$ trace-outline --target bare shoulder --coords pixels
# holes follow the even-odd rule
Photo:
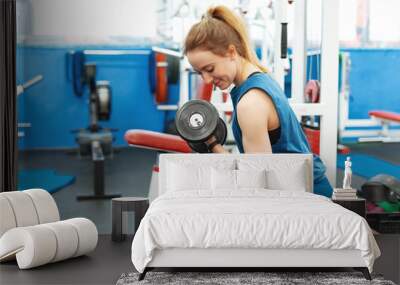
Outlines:
[[[264,112],[269,113],[267,112],[271,110],[271,108],[275,108],[271,98],[263,91],[259,89],[253,88],[255,89],[250,89],[248,92],[243,95],[237,106],[238,113],[259,112]]]
[[[267,96],[263,91],[256,89],[250,89],[247,93],[243,95],[237,106],[237,114],[238,122],[241,128],[243,133],[252,133],[257,134],[264,133],[267,129],[269,113],[270,109]]]

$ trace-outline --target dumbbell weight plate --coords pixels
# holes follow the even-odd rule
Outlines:
[[[222,145],[225,143],[227,135],[227,128],[225,122],[220,118],[218,118],[218,122],[217,127],[214,133],[214,137],[215,135],[217,139],[220,144]]]
[[[206,144],[202,142],[194,143],[188,142],[188,144],[192,150],[198,153],[207,153],[209,152],[208,148]]]
[[[219,117],[218,112],[214,106],[210,103],[206,101],[202,100],[191,100],[184,104],[177,112],[175,120],[176,127],[177,131],[182,138],[189,142],[196,143],[204,141],[212,135],[217,126]]]
[[[220,118],[218,118],[218,122],[217,126],[213,135],[216,137],[218,142],[222,145],[225,143],[227,135],[227,128],[225,122]],[[189,146],[196,152],[201,153],[208,153],[210,152],[205,142],[199,142],[195,143],[191,142],[188,142]]]

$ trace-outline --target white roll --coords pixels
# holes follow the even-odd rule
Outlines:
[[[96,248],[98,240],[98,232],[95,224],[91,221],[85,218],[75,218],[63,221],[70,224],[75,227],[78,234],[78,238],[79,240],[78,244],[78,248],[74,256],[75,257],[82,255],[94,250]]]
[[[12,208],[7,198],[6,198],[1,195],[4,193],[0,193],[0,237],[8,230],[16,227],[16,221],[14,213]]]
[[[35,225],[39,223],[37,212],[32,200],[29,195],[23,192],[17,191],[13,191],[11,192],[3,192],[2,195],[4,197],[9,201],[14,213],[16,221],[16,227],[22,227]]]
[[[0,238],[0,262],[12,260],[15,260],[16,254],[18,252],[24,249],[24,243],[23,239],[19,234],[18,228],[14,228],[9,230]]]
[[[39,266],[50,262],[53,260],[56,253],[57,243],[55,234],[51,229],[42,225],[35,225],[37,226],[21,227],[12,229],[6,232],[0,239],[0,259],[2,258],[6,259],[15,254],[19,268],[22,269],[27,269]]]
[[[57,246],[56,253],[51,261],[51,262],[55,262],[59,261],[73,257],[77,250],[78,246],[78,234],[74,227],[71,224],[60,221],[58,222],[50,223],[41,225],[44,227],[47,227],[53,231],[56,237]]]
[[[36,209],[38,215],[39,223],[40,224],[55,222],[60,220],[59,212],[56,204],[53,198],[50,193],[42,189],[29,189],[22,192],[28,194],[31,198],[33,202]]]

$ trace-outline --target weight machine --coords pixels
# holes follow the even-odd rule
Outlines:
[[[372,110],[368,112],[370,119],[350,119],[349,116],[350,93],[349,80],[349,74],[351,66],[351,62],[349,53],[345,52],[341,54],[341,64],[342,62],[341,71],[342,76],[341,79],[342,85],[339,100],[340,119],[339,122],[339,134],[340,138],[351,137],[358,137],[358,142],[372,142],[395,143],[400,142],[400,134],[398,130],[394,129],[390,129],[390,126],[400,126],[400,113],[391,112],[386,110]],[[380,130],[350,130],[347,128],[353,128],[376,127],[379,126]]]
[[[35,76],[26,82],[22,84],[17,85],[17,96],[18,96],[25,92],[25,90],[29,88],[34,85],[43,80],[43,76],[40,74]],[[31,127],[31,123],[27,122],[23,122],[25,123],[19,123],[17,124],[18,130],[18,138],[23,137],[25,136],[25,132],[19,129],[22,128],[29,128]]]
[[[93,63],[85,63],[83,66],[83,73],[74,80],[79,80],[80,86],[87,85],[89,89],[89,109],[90,123],[88,128],[76,130],[76,141],[79,146],[79,157],[90,157],[93,164],[93,175],[94,195],[82,195],[76,196],[78,200],[108,199],[122,196],[118,193],[110,194],[104,194],[105,183],[104,164],[106,157],[112,157],[113,153],[112,143],[114,139],[111,129],[102,128],[99,124],[99,120],[109,120],[111,112],[111,89],[108,81],[96,81],[96,65]]]
[[[294,1],[295,16],[294,23],[294,27],[300,32],[294,33],[294,37],[292,59],[292,87],[291,92],[292,96],[289,100],[290,105],[298,117],[305,116],[320,116],[320,156],[327,168],[327,176],[332,186],[336,184],[336,166],[338,117],[338,73],[339,69],[338,64],[339,53],[338,22],[339,2],[336,0],[327,0],[321,1],[322,9],[322,14],[321,19],[322,23],[321,62],[320,103],[304,103],[304,96],[306,80],[307,56],[307,0],[301,1]],[[281,60],[276,60],[273,65],[278,65],[278,70],[282,70],[284,62]],[[280,76],[277,80],[282,83],[283,72],[279,72],[274,76]],[[279,5],[287,5],[288,0],[278,0]],[[275,40],[279,42],[280,36],[275,34]],[[275,21],[281,22],[279,18]]]

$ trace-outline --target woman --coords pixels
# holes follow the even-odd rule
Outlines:
[[[267,69],[260,64],[250,44],[246,28],[240,17],[236,16],[234,12],[223,6],[218,6],[209,9],[201,21],[194,25],[190,30],[186,38],[184,46],[184,52],[193,68],[201,75],[205,83],[212,83],[221,89],[225,89],[234,84],[231,94],[234,110],[232,124],[233,133],[240,153],[311,153],[310,148],[300,125],[294,113],[290,107],[287,98],[279,86],[267,72]],[[333,190],[325,175],[325,167],[319,157],[314,156],[314,193],[330,197]],[[213,137],[207,141],[208,148],[215,153],[222,153],[226,152],[222,146]]]

